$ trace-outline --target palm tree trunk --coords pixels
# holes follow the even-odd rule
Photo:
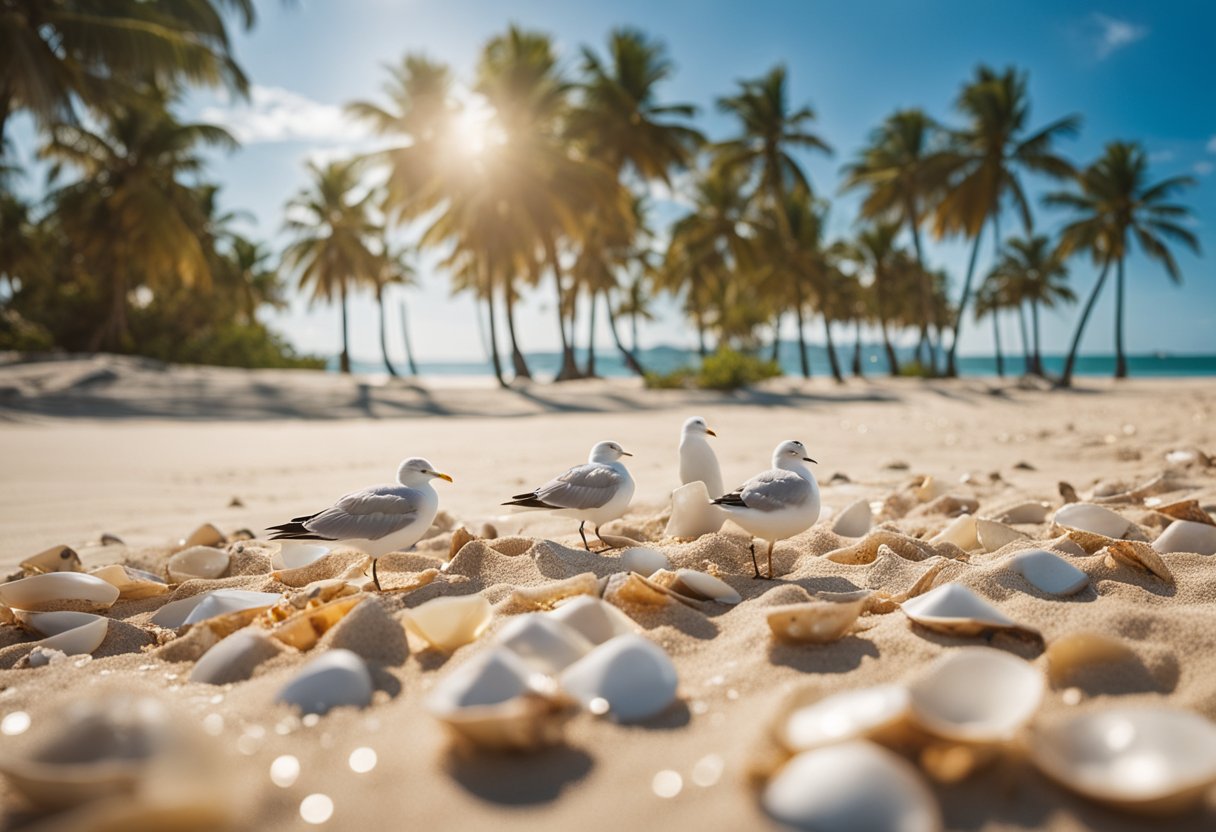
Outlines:
[[[404,347],[411,375],[418,377],[419,373],[412,348],[408,325],[406,300],[402,299],[400,303],[400,317]]]
[[[1125,281],[1124,270],[1125,257],[1119,257],[1117,264],[1115,337],[1116,357],[1116,363],[1114,377],[1118,379],[1126,378],[1128,374],[1127,365],[1124,349],[1124,285]]]
[[[575,359],[574,351],[566,332],[565,313],[565,299],[562,284],[562,271],[554,242],[550,234],[545,234],[543,240],[547,258],[554,275],[558,319],[562,350],[562,360],[560,368],[555,380],[560,381],[578,378],[580,374]]]
[[[596,322],[597,299],[598,295],[593,290],[590,294],[590,306],[589,331],[587,352],[588,352],[585,374],[587,377],[596,378],[595,326]]]
[[[514,316],[514,290],[510,280],[505,287],[505,302],[508,331],[511,344],[513,368],[515,378],[532,379],[531,373],[524,356],[518,345]]]
[[[993,325],[996,367],[998,376],[1002,378],[1005,376],[1003,353],[1000,335],[998,310],[994,309],[991,314]]]
[[[845,381],[840,367],[833,340],[831,322],[826,315],[823,318],[825,327],[827,351],[832,375],[837,382],[842,383]]]
[[[811,375],[805,340],[803,314],[800,296],[795,306],[796,329],[801,373],[805,379],[809,379]]]
[[[698,341],[698,350],[700,358],[703,359],[707,357],[707,349],[705,337],[705,328],[701,309],[697,307],[694,313],[695,323],[697,331]]]
[[[340,371],[345,374],[351,373],[351,364],[349,350],[349,335],[347,301],[347,283],[343,279],[340,283],[340,304],[342,331],[342,350],[340,356]]]
[[[1033,348],[1034,364],[1036,373],[1041,376],[1045,375],[1040,348],[1040,334],[1038,301],[1036,300],[1031,302],[1033,338],[1034,343]]]
[[[395,377],[400,376],[391,363],[388,352],[386,331],[387,327],[386,313],[384,301],[383,285],[377,284],[376,290],[377,302],[379,310],[380,336],[380,344],[382,352],[383,361],[390,376]]]
[[[947,354],[946,377],[957,377],[957,353],[962,324],[968,302],[971,296],[971,290],[979,249],[984,228],[982,224],[974,241],[968,265],[961,297],[953,329],[953,336],[951,345]]]
[[[89,342],[89,351],[94,353],[106,348],[115,351],[121,339],[121,334],[126,328],[127,283],[125,275],[120,273],[115,278],[109,312],[95,331]]]
[[[910,197],[907,201],[908,222],[911,232],[918,270],[921,305],[920,336],[917,349],[917,355],[923,369],[935,375],[935,369],[932,365],[933,359],[928,332],[930,320],[932,316],[932,294],[930,277],[925,268],[918,218],[919,214],[916,201]],[[922,345],[926,348],[927,358],[921,358]]]
[[[1063,387],[1071,387],[1073,370],[1083,332],[1101,289],[1107,277],[1111,263],[1108,259],[1104,264],[1097,281],[1084,308],[1076,330],[1059,384]]]
[[[645,376],[645,369],[632,351],[626,349],[619,335],[616,319],[616,314],[613,308],[610,298],[605,291],[605,300],[610,332],[618,349],[630,370],[640,376]],[[633,338],[636,345],[636,330]],[[636,317],[634,323],[636,324]]]
[[[855,340],[854,351],[852,361],[852,372],[855,377],[863,377],[862,364],[862,350],[861,319],[856,317],[855,322]]]
[[[639,350],[638,331],[638,313],[636,310],[630,313],[630,324],[631,346],[632,351],[635,353]],[[609,304],[609,316],[611,321],[613,316],[613,312],[611,308],[611,304]]]
[[[771,347],[770,358],[771,362],[778,362],[780,357],[780,333],[781,315],[778,314],[773,323],[773,339]]]
[[[1020,333],[1024,356],[1024,374],[1034,374],[1033,360],[1027,326],[1024,305],[1020,302],[1017,308],[1019,321]]]
[[[496,379],[500,387],[507,388],[508,384],[505,380],[497,344],[497,337],[496,316],[493,302],[492,291],[487,290],[486,297],[489,322],[489,344],[493,368]]]

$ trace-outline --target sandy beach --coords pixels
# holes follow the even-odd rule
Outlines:
[[[472,382],[428,386],[300,371],[226,371],[99,358],[0,368],[0,563],[12,574],[22,559],[59,543],[76,548],[86,569],[119,562],[159,572],[179,539],[201,524],[254,531],[327,505],[344,492],[390,479],[400,458],[423,455],[456,480],[439,486],[443,522],[418,546],[422,554],[393,562],[402,579],[448,554],[452,529],[493,527],[494,539],[468,543],[437,578],[416,591],[388,593],[362,601],[380,608],[339,622],[310,652],[287,647],[252,669],[249,680],[218,686],[188,681],[199,641],[150,623],[161,603],[220,587],[276,592],[293,590],[269,573],[272,548],[249,542],[229,572],[213,581],[190,581],[155,599],[117,602],[108,613],[115,623],[92,659],[23,667],[34,638],[14,626],[3,626],[0,656],[3,713],[27,712],[29,729],[0,739],[6,762],[38,746],[67,700],[123,689],[162,698],[205,733],[211,796],[226,795],[236,828],[305,828],[300,802],[313,793],[332,798],[331,828],[411,827],[434,829],[762,828],[772,824],[757,802],[754,774],[772,754],[769,733],[785,702],[886,682],[912,681],[935,657],[966,644],[991,644],[1048,671],[1044,646],[1075,632],[1099,631],[1123,641],[1136,657],[1113,669],[1048,686],[1037,719],[1121,704],[1163,703],[1216,719],[1216,588],[1210,556],[1163,554],[1172,582],[1104,557],[1102,549],[1059,553],[1089,576],[1090,586],[1068,599],[1045,595],[1008,570],[1005,558],[1020,549],[1061,544],[1050,521],[1014,525],[1019,538],[995,551],[937,551],[948,558],[933,584],[958,581],[1043,638],[945,636],[914,625],[899,611],[863,615],[856,631],[823,646],[777,642],[766,625],[765,608],[863,588],[897,593],[915,582],[926,566],[903,549],[851,564],[819,557],[858,542],[831,532],[831,514],[860,499],[875,504],[884,531],[926,542],[967,505],[981,518],[1028,499],[1061,506],[1059,482],[1069,482],[1083,499],[1125,493],[1170,473],[1149,491],[1109,505],[1152,541],[1170,521],[1151,507],[1192,498],[1210,513],[1216,505],[1216,472],[1201,461],[1166,463],[1171,450],[1216,448],[1216,387],[1210,379],[1084,380],[1071,392],[993,380],[775,381],[739,394],[644,390],[633,380],[599,380],[504,391]],[[438,681],[483,650],[519,607],[511,594],[591,572],[601,579],[620,571],[619,555],[581,552],[576,522],[502,510],[500,502],[581,461],[599,439],[615,439],[635,455],[628,465],[639,485],[630,513],[605,529],[659,549],[677,567],[715,572],[744,597],[742,603],[621,607],[672,658],[679,676],[678,699],[659,716],[632,726],[580,713],[567,724],[564,744],[528,755],[457,752],[421,702]],[[680,423],[701,414],[718,433],[715,445],[729,487],[766,467],[779,440],[801,438],[814,458],[825,509],[815,527],[776,548],[774,582],[752,580],[746,535],[734,525],[694,541],[663,540]],[[1017,742],[959,783],[927,777],[947,829],[1138,829],[1149,823],[1075,796],[1038,773]],[[308,660],[336,643],[351,647],[369,663],[376,689],[372,705],[302,721],[274,696]],[[448,655],[403,638],[402,612],[441,596],[481,593],[496,609],[487,634]],[[3,826],[32,829],[45,819],[6,783]],[[1205,807],[1169,821],[1171,829],[1213,828],[1216,805],[1209,790]],[[285,788],[271,782],[271,763],[285,754],[299,759],[300,776]],[[655,794],[659,772],[676,772],[680,785],[670,798]],[[352,751],[375,749],[371,771],[351,770]],[[931,500],[915,496],[926,475],[939,485]],[[98,546],[102,533],[116,535],[123,544]]]

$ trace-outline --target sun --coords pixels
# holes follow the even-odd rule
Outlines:
[[[495,110],[484,97],[477,94],[472,94],[462,103],[455,120],[453,131],[456,144],[460,150],[470,156],[480,156],[497,148],[506,143],[507,137],[497,119]]]

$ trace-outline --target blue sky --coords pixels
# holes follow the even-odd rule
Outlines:
[[[722,2],[658,0],[587,3],[504,0],[303,0],[295,5],[260,1],[257,28],[236,36],[236,53],[255,84],[252,105],[197,92],[186,102],[186,114],[228,124],[245,142],[241,151],[212,159],[209,174],[223,184],[225,206],[250,210],[258,221],[251,231],[280,243],[283,205],[304,183],[304,160],[347,153],[369,146],[366,130],[342,115],[344,102],[377,96],[386,63],[417,50],[448,62],[463,81],[471,78],[481,44],[513,22],[553,34],[571,68],[583,43],[601,49],[608,30],[622,24],[638,26],[666,41],[678,71],[663,93],[667,100],[692,102],[701,109],[697,124],[713,138],[726,137],[734,127],[712,104],[741,78],[758,76],[780,60],[789,66],[794,104],[809,103],[817,113],[816,129],[836,150],[834,157],[808,156],[804,162],[819,193],[833,197],[831,234],[847,235],[853,227],[857,198],[837,195],[840,165],[851,159],[869,131],[895,108],[918,106],[950,124],[955,94],[979,62],[1029,70],[1033,128],[1072,112],[1086,119],[1080,137],[1062,142],[1060,150],[1081,164],[1094,158],[1109,139],[1136,139],[1149,149],[1154,178],[1190,172],[1200,183],[1183,197],[1194,209],[1205,258],[1179,253],[1186,285],[1175,289],[1160,268],[1137,256],[1128,263],[1130,351],[1216,352],[1216,17],[1216,2],[991,2],[876,0],[853,2]],[[446,278],[424,261],[420,288],[409,292],[415,347],[423,359],[483,357],[470,298],[450,298]],[[333,352],[338,347],[337,311],[296,301],[273,321],[304,351]],[[557,341],[547,287],[522,305],[521,328],[524,349],[550,349]],[[373,360],[378,353],[376,314],[369,297],[352,306],[355,357]],[[1096,311],[1083,347],[1086,352],[1110,352],[1114,292],[1108,291]],[[643,329],[643,342],[692,343],[669,301],[658,305],[662,320]],[[960,242],[930,242],[926,257],[961,281],[966,251]],[[1044,317],[1045,349],[1065,349],[1077,311],[1075,307]],[[991,351],[991,327],[969,324],[961,345],[964,353]],[[1094,271],[1077,259],[1070,279],[1082,298],[1092,285]],[[1035,221],[1044,231],[1059,226],[1061,215],[1040,208]],[[1012,319],[1003,334],[1006,345],[1016,338]]]

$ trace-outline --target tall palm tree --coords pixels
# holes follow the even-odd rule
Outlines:
[[[1006,292],[1017,305],[1029,304],[1031,313],[1031,348],[1027,364],[1028,372],[1043,375],[1043,369],[1041,357],[1039,307],[1053,308],[1060,302],[1075,303],[1075,295],[1066,283],[1068,271],[1048,237],[1037,235],[1026,238],[1014,237],[1007,241],[1005,250],[993,273],[1002,284]]]
[[[974,314],[977,322],[986,317],[990,317],[992,321],[996,371],[998,376],[1003,378],[1005,374],[1004,358],[999,323],[999,312],[1006,307],[1007,303],[999,280],[990,275],[981,285],[975,297]]]
[[[310,290],[312,302],[338,299],[341,316],[342,346],[339,369],[344,373],[350,373],[348,306],[349,295],[358,285],[372,283],[378,264],[369,244],[382,232],[372,221],[370,212],[375,193],[370,188],[364,196],[358,196],[361,166],[358,160],[332,162],[324,166],[309,161],[308,171],[313,181],[288,203],[288,217],[284,226],[296,237],[283,252],[284,264],[299,273],[299,286]]]
[[[956,357],[984,227],[990,222],[996,223],[1005,201],[1013,203],[1027,232],[1033,227],[1030,206],[1019,176],[1027,170],[1063,179],[1074,174],[1069,162],[1052,151],[1053,142],[1060,137],[1074,135],[1080,128],[1081,118],[1073,114],[1026,135],[1030,111],[1026,75],[1011,67],[1001,73],[981,64],[972,80],[963,87],[955,106],[968,120],[967,126],[953,133],[951,148],[942,156],[950,181],[935,211],[934,230],[937,237],[961,233],[973,241],[954,327],[954,336],[947,354],[947,375],[957,376]],[[998,253],[1002,244],[997,233],[996,246]]]
[[[256,311],[263,306],[269,306],[275,309],[285,308],[286,302],[283,291],[284,287],[276,270],[269,266],[274,254],[265,243],[254,241],[240,235],[232,235],[229,243],[228,260],[238,284],[238,294],[242,319],[247,323],[256,322]]]
[[[648,291],[646,278],[644,273],[637,273],[632,276],[615,310],[616,315],[628,318],[630,325],[630,342],[632,351],[635,355],[640,349],[638,330],[639,321],[654,322],[656,318],[651,309],[651,296]]]
[[[849,249],[849,256],[871,279],[873,308],[879,323],[890,375],[899,376],[900,366],[889,336],[888,323],[895,315],[895,300],[899,290],[897,279],[902,270],[899,262],[902,252],[896,242],[899,232],[899,226],[891,222],[881,222],[861,229]]]
[[[1070,208],[1076,216],[1061,232],[1060,254],[1063,258],[1075,252],[1088,251],[1096,263],[1101,263],[1101,272],[1079,320],[1061,380],[1061,385],[1070,386],[1077,352],[1086,323],[1111,266],[1115,266],[1117,275],[1115,335],[1116,353],[1115,378],[1123,378],[1128,374],[1123,346],[1124,293],[1124,265],[1134,240],[1149,259],[1159,262],[1174,283],[1181,283],[1181,274],[1168,242],[1180,243],[1198,254],[1199,244],[1196,235],[1179,223],[1192,215],[1188,207],[1168,200],[1177,192],[1196,183],[1192,176],[1177,176],[1149,183],[1147,154],[1138,143],[1112,142],[1107,144],[1103,155],[1076,177],[1074,190],[1049,194],[1046,199],[1049,204]]]
[[[369,276],[373,286],[379,311],[380,343],[383,361],[389,374],[395,378],[399,375],[389,358],[387,342],[386,290],[393,286],[405,287],[415,285],[415,270],[410,260],[412,252],[408,247],[396,246],[388,239],[388,235],[381,230],[378,241],[378,250],[375,254],[374,269]],[[401,312],[406,349],[412,373],[416,375],[416,366],[413,362],[411,350],[408,341],[408,331],[405,327],[405,308],[402,300]]]

